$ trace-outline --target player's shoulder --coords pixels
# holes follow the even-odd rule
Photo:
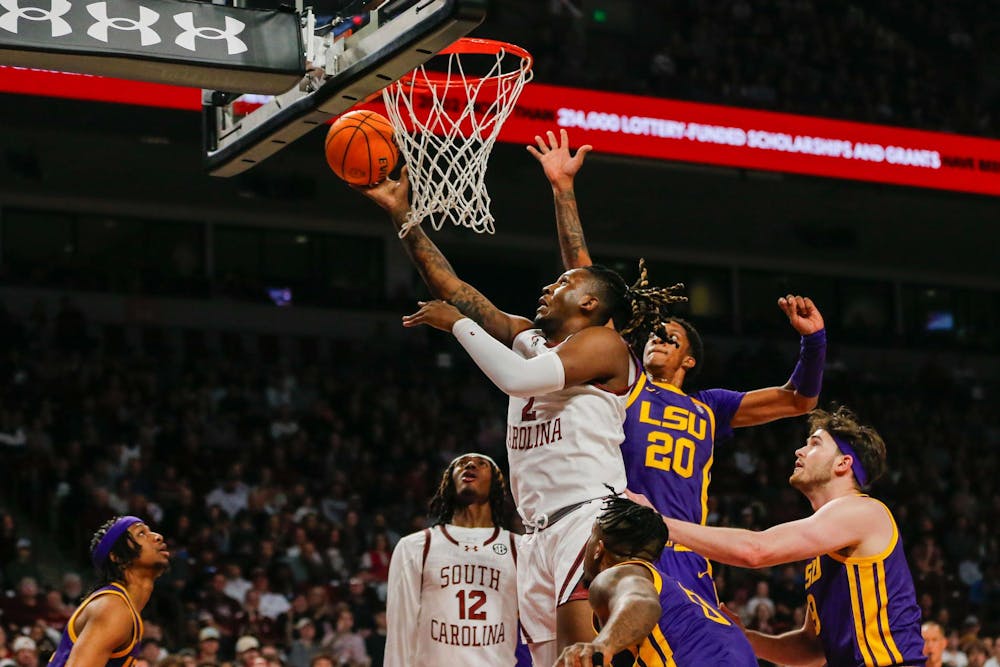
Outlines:
[[[400,538],[397,543],[396,550],[404,550],[422,547],[431,536],[436,527],[429,527],[424,529],[411,533]]]
[[[79,621],[83,626],[92,624],[106,627],[125,626],[131,627],[134,619],[131,605],[123,592],[113,588],[108,588],[94,592],[84,603],[79,613]]]

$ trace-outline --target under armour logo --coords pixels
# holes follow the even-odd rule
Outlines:
[[[19,0],[0,0],[0,6],[7,10],[0,18],[0,28],[12,33],[18,34],[18,19],[24,19],[34,21],[49,21],[51,25],[51,37],[63,36],[71,33],[72,29],[69,23],[61,17],[70,11],[71,7],[69,0],[51,0],[51,9],[47,10],[36,7],[19,7]]]
[[[237,37],[246,27],[243,22],[229,16],[225,17],[226,30],[209,27],[194,27],[194,12],[185,12],[174,16],[174,21],[185,31],[175,39],[176,44],[190,51],[196,51],[195,40],[199,37],[211,40],[226,40],[229,55],[239,54],[248,50],[247,45]]]
[[[475,551],[478,552],[478,545],[470,545],[466,544],[463,549],[467,552],[471,551]]]
[[[161,38],[152,27],[159,19],[159,14],[151,9],[139,5],[139,20],[121,17],[109,18],[107,14],[107,2],[99,2],[87,5],[87,11],[98,21],[88,29],[87,34],[93,38],[106,43],[108,42],[108,31],[112,28],[131,31],[138,30],[140,34],[140,42],[143,47],[160,43]]]

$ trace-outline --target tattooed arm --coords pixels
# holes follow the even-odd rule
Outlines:
[[[534,326],[530,320],[502,312],[475,288],[459,278],[450,263],[423,230],[421,225],[411,227],[401,240],[407,253],[434,297],[447,301],[460,310],[463,314],[476,322],[493,337],[510,346],[518,333]],[[405,222],[409,207],[408,198],[409,186],[407,173],[405,167],[398,181],[387,180],[370,188],[355,187],[388,212],[395,228],[399,232]]]
[[[589,145],[581,146],[574,157],[570,155],[568,135],[566,130],[560,130],[560,139],[558,143],[553,132],[547,132],[548,142],[540,136],[535,137],[538,148],[529,145],[527,149],[540,163],[552,187],[556,214],[556,221],[562,259],[565,269],[586,267],[593,264],[584,237],[574,191],[574,180],[576,174],[582,166],[585,155],[593,148]]]
[[[605,657],[603,664],[611,664],[611,658],[618,652],[639,645],[658,622],[662,613],[658,595],[648,569],[638,565],[625,564],[604,570],[594,579],[589,588],[589,599],[595,614],[601,621],[602,627],[600,633],[590,643],[578,643],[566,648],[555,664],[560,667],[581,664],[590,666],[593,653],[602,653]]]

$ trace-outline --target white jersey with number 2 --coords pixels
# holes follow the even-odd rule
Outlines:
[[[510,667],[516,663],[515,652],[518,639],[518,621],[515,536],[501,528],[464,528],[451,525],[438,525],[400,539],[393,553],[390,564],[387,598],[387,642],[384,666],[389,667],[454,667],[468,665],[491,667]]]
[[[628,389],[619,395],[594,384],[582,384],[527,399],[510,396],[506,440],[513,497],[522,516],[531,521],[543,514],[551,516],[559,508],[609,494],[606,484],[621,492],[626,486],[625,470],[620,447],[624,439],[623,427]],[[524,358],[556,353],[563,343],[549,348],[540,329],[530,329],[518,334],[511,349]],[[629,384],[634,383],[637,373],[636,364],[629,353]]]

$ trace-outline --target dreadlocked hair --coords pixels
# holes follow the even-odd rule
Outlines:
[[[459,459],[455,459],[443,472],[437,491],[429,502],[429,514],[432,525],[445,524],[452,520],[455,511],[458,505],[458,498],[452,477],[455,467],[459,463]],[[489,495],[489,502],[492,520],[495,526],[503,528],[509,528],[510,513],[506,501],[506,483],[502,471],[495,465],[491,463],[492,474]]]
[[[668,314],[668,306],[674,303],[687,302],[687,297],[679,293],[685,288],[682,282],[669,287],[650,287],[645,260],[641,258],[639,262],[640,276],[632,286],[628,286],[618,272],[607,267],[596,264],[584,268],[603,285],[605,293],[597,295],[607,307],[606,319],[612,319],[616,329],[629,343],[630,347],[635,347],[634,337],[637,332],[643,331],[647,332],[639,345],[644,345],[649,332],[653,331]]]
[[[125,569],[140,556],[141,547],[127,530],[113,545],[108,556],[101,565],[97,568],[98,578],[97,588],[107,585],[113,582],[125,582]],[[117,516],[103,523],[93,536],[90,545],[91,554],[97,546],[107,533],[121,517]]]
[[[655,510],[638,504],[622,496],[611,495],[605,498],[601,513],[597,519],[606,549],[619,556],[654,561],[659,557],[668,539],[668,530],[661,517]]]

